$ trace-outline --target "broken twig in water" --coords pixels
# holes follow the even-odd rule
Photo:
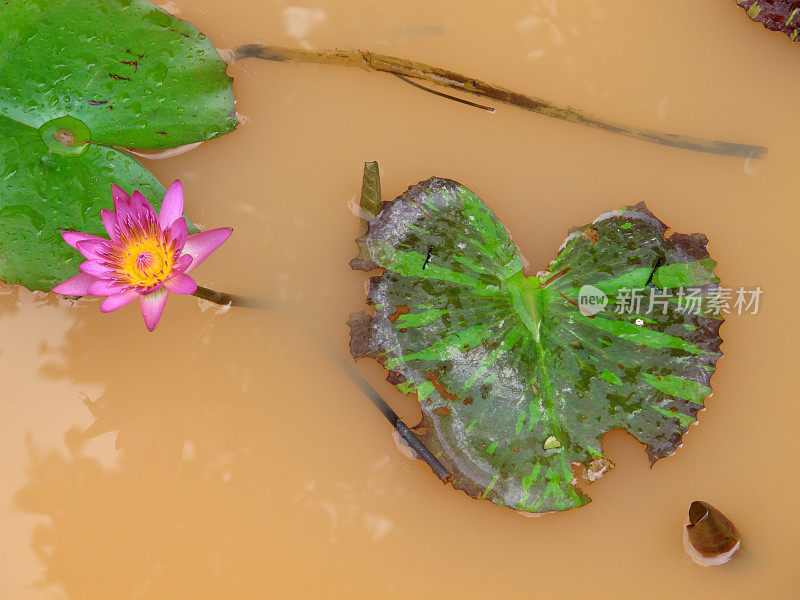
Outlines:
[[[415,82],[412,80],[402,75],[395,73],[393,73],[396,77],[409,84],[417,88],[437,96],[446,98],[463,104],[493,113],[496,112],[494,108],[477,103],[432,89]]]
[[[448,70],[405,59],[358,50],[306,50],[256,44],[238,46],[233,51],[233,61],[251,58],[280,62],[298,63],[303,62],[347,66],[396,75],[406,80],[414,79],[479,96],[548,116],[641,140],[662,145],[713,154],[750,158],[763,158],[767,151],[766,147],[704,139],[655,131],[602,120],[578,110],[567,107],[561,107],[542,99],[522,94]],[[471,104],[465,101],[443,94],[448,98]],[[484,111],[488,108],[478,104]],[[427,91],[435,92],[422,86]]]

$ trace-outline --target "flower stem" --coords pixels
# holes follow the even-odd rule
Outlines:
[[[257,298],[235,295],[217,291],[198,285],[196,291],[191,295],[224,306],[236,306],[248,308],[273,308],[273,305]]]
[[[704,139],[655,131],[602,120],[576,109],[559,106],[539,98],[522,94],[448,70],[409,60],[360,50],[316,50],[296,49],[256,44],[238,46],[233,51],[234,60],[249,58],[292,63],[304,62],[355,67],[373,71],[389,73],[404,79],[415,79],[511,105],[544,115],[657,144],[712,154],[750,158],[762,158],[767,152],[766,147]]]
[[[221,305],[233,305],[238,304],[236,301],[238,297],[226,293],[220,292],[198,285],[196,291],[192,294],[199,298]]]

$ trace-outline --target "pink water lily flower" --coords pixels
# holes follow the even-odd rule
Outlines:
[[[118,186],[111,187],[115,211],[101,209],[101,217],[110,239],[71,230],[62,232],[64,240],[79,251],[87,260],[79,265],[81,273],[55,286],[52,291],[66,295],[105,297],[100,307],[101,312],[112,312],[138,299],[147,329],[151,331],[156,327],[164,310],[169,292],[180,294],[193,294],[198,286],[188,273],[199,265],[231,235],[232,228],[221,228],[189,235],[186,220],[182,215],[184,202],[182,184],[176,179],[167,191],[158,215],[144,196],[137,190],[131,196]]]

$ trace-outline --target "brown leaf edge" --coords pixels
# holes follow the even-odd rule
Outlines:
[[[761,24],[768,30],[784,32],[794,43],[800,35],[800,5],[797,1],[789,2],[782,0],[737,0],[736,5],[745,10],[750,19]]]

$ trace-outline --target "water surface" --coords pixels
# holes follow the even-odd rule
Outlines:
[[[796,373],[798,210],[797,180],[800,50],[782,35],[767,33],[730,2],[531,1],[500,3],[310,1],[172,0],[167,7],[204,30],[220,49],[255,42],[301,47],[370,49],[446,67],[631,125],[767,146],[770,154],[761,162],[699,154],[647,144],[501,106],[492,114],[428,95],[390,76],[341,68],[242,61],[230,67],[242,123],[236,132],[176,157],[146,162],[163,183],[182,178],[191,219],[205,227],[233,226],[232,239],[195,273],[202,285],[282,303],[284,311],[218,310],[193,298],[172,297],[156,333],[147,334],[135,307],[102,316],[95,300],[73,302],[14,288],[0,288],[0,374],[5,390],[0,416],[0,597],[12,599],[395,598],[716,598],[797,597],[800,581],[796,567],[798,419]],[[608,209],[641,201],[676,231],[706,233],[724,285],[764,288],[759,315],[731,316],[722,328],[724,356],[713,379],[714,395],[675,455],[649,468],[643,447],[627,434],[612,432],[603,445],[617,469],[587,488],[595,502],[578,510],[530,519],[442,486],[426,467],[399,452],[386,421],[317,345],[347,353],[347,315],[363,308],[365,275],[348,269],[359,225],[351,210],[366,160],[380,161],[385,200],[432,175],[457,179],[478,193],[503,220],[534,270],[547,265],[572,224],[584,224]],[[699,568],[683,551],[680,526],[692,499],[709,500],[733,519],[745,540],[742,554],[723,568]],[[357,367],[409,423],[419,418],[415,401],[389,386],[380,367],[364,360]]]

